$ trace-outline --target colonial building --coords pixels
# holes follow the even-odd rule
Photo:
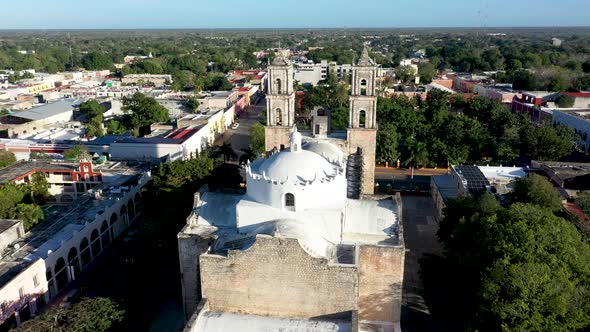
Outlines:
[[[342,150],[347,158],[349,169],[349,178],[359,178],[351,182],[352,187],[349,188],[349,196],[355,198],[361,194],[374,194],[374,176],[377,126],[376,118],[377,96],[376,82],[377,78],[377,67],[375,63],[369,56],[368,49],[365,48],[358,62],[352,69],[352,90],[350,98],[349,125],[346,133],[331,133],[330,128],[325,126],[321,117],[313,117],[311,137],[331,142]],[[293,89],[293,65],[280,53],[268,67],[269,79],[269,93],[267,97],[267,123],[265,134],[266,150],[270,151],[274,149],[283,150],[289,146],[289,134],[295,122],[295,93]]]
[[[205,187],[195,194],[194,208],[178,238],[184,307],[188,324],[185,331],[401,331],[400,326],[404,255],[400,197],[360,195],[360,192],[372,194],[373,172],[365,172],[366,167],[374,168],[376,95],[374,83],[375,67],[366,50],[355,68],[350,111],[351,115],[350,128],[344,135],[331,133],[327,127],[329,114],[319,112],[313,116],[320,128],[304,135],[293,126],[292,91],[285,82],[290,83],[290,64],[279,55],[269,68],[271,94],[268,103],[267,149],[272,150],[266,157],[247,164],[245,168],[247,188],[245,193],[210,192]],[[361,163],[361,182],[351,164]],[[351,187],[357,188],[358,192],[351,192]]]

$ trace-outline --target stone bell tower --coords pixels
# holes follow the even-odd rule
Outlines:
[[[360,193],[365,194],[374,194],[374,173],[375,165],[377,124],[376,120],[377,100],[376,86],[377,76],[377,67],[375,63],[369,56],[368,49],[365,47],[357,64],[353,67],[352,78],[352,89],[350,99],[349,122],[349,127],[347,131],[348,149],[351,156],[350,160],[358,159],[361,165],[360,184]]]
[[[267,114],[267,124],[265,128],[265,143],[266,151],[270,151],[275,147],[280,150],[289,146],[289,142],[290,132],[295,122],[295,97],[294,86],[293,65],[288,59],[288,50],[280,50],[275,58],[268,64],[268,75]]]

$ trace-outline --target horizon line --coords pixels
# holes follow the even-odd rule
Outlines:
[[[344,26],[340,27],[234,27],[166,27],[140,27],[118,28],[0,28],[0,32],[33,31],[113,31],[156,30],[247,30],[336,30],[391,30],[414,29],[476,29],[480,30],[493,29],[540,29],[544,28],[555,29],[581,29],[590,28],[590,25],[558,26],[527,25],[503,26],[491,26],[487,27],[475,26],[418,26],[396,27],[348,27]]]

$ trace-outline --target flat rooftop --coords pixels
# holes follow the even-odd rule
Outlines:
[[[46,219],[34,227],[22,237],[7,247],[2,253],[0,263],[0,288],[10,281],[13,277],[37,260],[47,258],[49,250],[55,250],[60,247],[62,242],[71,238],[74,233],[84,228],[86,224],[94,221],[97,215],[101,215],[110,206],[116,203],[119,198],[123,197],[127,193],[118,188],[136,186],[142,177],[141,173],[129,168],[123,173],[119,173],[109,178],[109,182],[105,182],[94,188],[93,192],[102,191],[101,195],[96,196],[88,193],[77,199],[67,206],[56,206],[45,210]]]
[[[12,116],[21,118],[33,121],[42,119],[63,113],[70,112],[74,110],[74,105],[77,101],[74,99],[66,99],[56,102],[47,104],[23,111],[12,114]]]
[[[63,163],[57,163],[38,161],[22,161],[13,165],[0,169],[0,183],[7,183],[12,181],[22,176],[37,170],[66,171],[74,170],[79,167],[79,163],[75,163],[70,164],[65,162]]]
[[[193,126],[184,128],[179,128],[160,136],[154,137],[137,137],[127,136],[120,139],[112,143],[131,144],[181,144],[183,143],[197,133],[205,125],[197,125]]]
[[[187,330],[191,332],[202,331],[242,331],[246,325],[249,331],[254,332],[278,332],[283,331],[328,332],[348,332],[352,331],[352,319],[330,319],[328,318],[320,319],[289,318],[269,317],[239,314],[221,312],[203,311],[196,318],[196,320],[189,322],[190,330]]]
[[[455,199],[459,197],[459,192],[455,183],[451,175],[447,174],[448,175],[438,175],[432,176],[432,179],[436,185],[438,190],[442,197],[445,202],[450,199]]]

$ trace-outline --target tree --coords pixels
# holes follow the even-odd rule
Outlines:
[[[30,230],[30,229],[41,221],[45,219],[44,213],[42,209],[38,205],[32,204],[19,203],[16,207],[16,218],[23,221],[23,225],[26,231]]]
[[[91,52],[85,55],[82,59],[82,65],[85,69],[90,70],[100,70],[109,69],[114,65],[110,56],[103,52],[95,51],[97,52]]]
[[[89,159],[89,155],[87,149],[84,145],[80,144],[79,144],[63,152],[63,155],[66,160],[75,160],[77,161]]]
[[[574,106],[575,102],[575,98],[572,97],[566,94],[560,94],[556,97],[555,102],[560,108],[570,108]]]
[[[590,245],[583,241],[579,233],[571,223],[554,215],[552,211],[536,204],[517,203],[505,208],[500,206],[492,195],[485,194],[480,197],[465,197],[449,202],[437,235],[444,248],[444,256],[427,258],[421,261],[421,273],[426,289],[426,300],[433,315],[450,318],[456,329],[467,331],[495,331],[499,330],[516,331],[579,331],[590,325],[590,290],[587,286],[590,279],[590,265],[581,262],[590,260]],[[460,309],[461,315],[448,315]]]
[[[255,151],[250,147],[240,150],[244,153],[239,157],[239,162],[240,164],[244,164],[248,162],[249,161],[253,161],[257,159],[257,155]]]
[[[89,137],[100,137],[104,136],[103,122],[104,116],[105,108],[95,100],[88,100],[80,105],[80,112],[86,115],[88,119],[86,126],[86,135]]]
[[[536,85],[535,83],[535,79],[532,73],[527,70],[519,70],[514,73],[513,80],[513,90],[528,91],[535,90]]]
[[[124,124],[117,120],[113,119],[107,123],[107,130],[108,134],[113,135],[119,135],[124,133],[129,129],[124,126]]]
[[[264,153],[266,148],[265,137],[265,129],[262,124],[256,123],[251,127],[250,132],[250,146],[253,151],[257,154]]]
[[[547,88],[550,92],[551,91],[563,92],[567,90],[569,86],[569,84],[565,79],[560,73],[559,73],[554,76],[551,79]]]
[[[8,151],[0,151],[0,168],[2,168],[7,167],[16,163],[16,158],[14,154],[12,152]]]
[[[157,102],[154,98],[149,97],[141,93],[136,93],[130,97],[125,97],[123,101],[123,110],[126,112],[131,112],[130,118],[134,130],[139,131],[148,126],[154,123],[170,121],[168,110]]]
[[[91,137],[103,137],[105,133],[104,132],[102,117],[102,115],[99,116],[94,118],[90,120],[90,122],[86,124],[86,136]]]
[[[575,201],[578,206],[587,214],[590,214],[590,193],[586,192],[580,192],[577,197]]]
[[[216,156],[222,156],[224,162],[227,162],[237,157],[237,155],[233,149],[230,143],[224,143],[220,146],[217,146],[214,151],[213,154]]]
[[[233,86],[227,79],[224,75],[217,74],[215,75],[209,75],[206,80],[204,86],[205,90],[212,91],[223,91],[230,90],[234,87]]]
[[[542,176],[535,174],[530,174],[528,177],[520,178],[515,182],[515,186],[511,196],[512,200],[516,202],[535,204],[553,211],[557,211],[563,208],[560,195],[559,194],[548,180]]]
[[[75,304],[69,309],[57,306],[52,308],[40,315],[23,323],[19,331],[28,332],[55,331],[98,332],[107,332],[123,320],[125,311],[120,309],[118,304],[107,298],[99,297],[93,299],[85,298]]]
[[[396,127],[390,123],[385,123],[379,127],[377,134],[377,143],[376,158],[379,163],[396,162],[399,157],[399,154],[397,150],[398,146],[398,142],[397,131]]]
[[[437,73],[435,66],[431,63],[428,62],[424,63],[420,63],[418,66],[418,76],[420,76],[421,82],[426,84],[431,83],[433,78],[436,74],[436,71]]]
[[[528,124],[522,131],[521,138],[521,148],[524,155],[533,160],[557,160],[571,153],[573,149],[574,138],[575,132],[570,128],[563,126],[558,126],[555,128],[544,126],[539,127]]]
[[[485,306],[479,310],[504,329],[512,331],[554,330],[573,331],[581,330],[590,325],[590,290],[587,286],[590,281],[590,266],[581,262],[590,260],[590,246],[582,241],[580,234],[573,225],[562,219],[557,217],[547,210],[533,205],[515,204],[506,211],[500,213],[498,219],[501,223],[502,241],[497,249],[504,255],[505,259],[498,259],[492,264],[482,281],[482,295],[486,302]]]
[[[49,191],[50,186],[45,175],[45,173],[41,172],[37,172],[31,176],[30,191],[31,189],[31,196],[34,202],[37,202],[43,204],[51,195]]]
[[[158,191],[165,191],[169,192],[181,188],[186,185],[197,182],[210,174],[214,167],[213,160],[205,153],[200,153],[196,158],[183,161],[180,160],[158,166],[152,170],[152,184],[154,189]]]
[[[414,176],[414,168],[417,166],[425,166],[428,162],[428,152],[424,143],[416,141],[415,139],[411,139],[408,143],[407,150],[408,148],[409,156],[404,163],[407,165],[410,165],[411,171],[411,180]]]
[[[200,104],[197,98],[193,97],[190,97],[187,101],[187,105],[191,110],[192,112],[196,112]]]
[[[411,66],[399,66],[395,71],[396,76],[400,81],[405,83],[409,83],[413,82],[414,77],[418,74],[415,69]]]
[[[103,114],[106,110],[104,106],[100,104],[97,100],[93,99],[84,102],[81,104],[79,109],[81,113],[87,115],[89,119],[92,118],[99,116],[102,116]]]

